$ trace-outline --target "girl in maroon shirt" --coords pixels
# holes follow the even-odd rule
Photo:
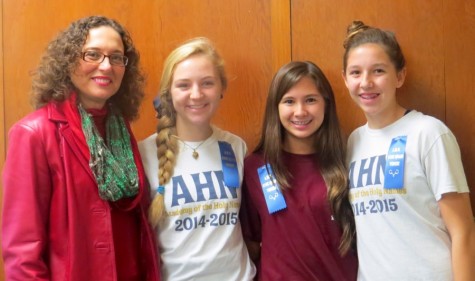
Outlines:
[[[273,78],[269,91],[260,142],[254,152],[246,158],[244,166],[244,178],[241,217],[244,235],[251,255],[259,266],[258,280],[312,281],[310,280],[335,281],[356,280],[357,268],[357,260],[354,249],[355,229],[352,210],[348,199],[347,176],[344,145],[340,130],[332,88],[321,70],[312,62],[291,62],[280,69]]]

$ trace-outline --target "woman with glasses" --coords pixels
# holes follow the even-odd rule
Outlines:
[[[2,249],[7,280],[112,280],[159,280],[158,264],[153,235],[147,221],[146,213],[150,192],[146,189],[144,173],[135,139],[128,123],[136,117],[143,94],[144,78],[139,67],[139,56],[127,31],[114,20],[98,16],[92,16],[75,21],[49,44],[34,75],[32,91],[36,111],[28,115],[13,126],[9,133],[9,145],[3,174],[4,194],[2,226]]]

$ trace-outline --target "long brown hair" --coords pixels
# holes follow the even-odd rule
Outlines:
[[[38,108],[43,106],[50,101],[63,101],[69,97],[71,91],[75,89],[70,77],[71,72],[78,66],[82,49],[87,39],[90,30],[96,28],[103,26],[108,26],[114,29],[120,36],[124,45],[124,54],[128,59],[121,85],[117,93],[110,98],[109,102],[115,105],[128,120],[134,120],[138,115],[139,111],[139,107],[144,95],[144,83],[145,79],[139,66],[140,56],[133,43],[129,34],[124,27],[114,20],[103,16],[91,16],[72,22],[67,29],[59,33],[59,35],[49,43],[46,50],[41,59],[38,68],[33,72],[32,91],[32,97],[34,106]]]
[[[348,174],[345,162],[345,147],[337,115],[334,93],[329,82],[320,68],[312,62],[306,61],[295,61],[282,66],[274,76],[269,89],[260,140],[254,152],[262,153],[266,162],[270,164],[280,187],[284,190],[290,188],[289,181],[292,176],[282,159],[283,144],[286,131],[280,121],[278,107],[283,96],[304,77],[310,78],[313,82],[325,101],[325,107],[324,120],[321,126],[315,133],[314,144],[317,160],[320,164],[322,174],[328,189],[327,195],[331,210],[335,219],[343,231],[339,249],[342,256],[354,245],[355,235],[355,228],[353,212],[349,201]]]

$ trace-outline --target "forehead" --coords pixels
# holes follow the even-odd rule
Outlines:
[[[358,46],[350,50],[348,58],[349,64],[351,64],[350,60],[354,62],[375,61],[373,60],[389,62],[390,60],[389,56],[383,46],[379,44],[373,43],[367,43]]]
[[[321,95],[313,79],[307,76],[306,76],[304,77],[303,77],[295,84],[285,93],[284,92],[284,96],[291,96],[295,95],[302,96],[317,95]]]
[[[189,57],[177,64],[174,73],[174,79],[188,79],[194,77],[198,77],[196,78],[202,77],[215,76],[217,75],[216,71],[216,67],[214,65],[212,60],[206,55],[202,54],[194,55]]]
[[[116,30],[109,26],[101,26],[99,27],[93,28],[89,30],[86,40],[84,44],[83,48],[93,48],[109,50],[118,50],[123,51],[124,47],[122,39],[120,35]]]

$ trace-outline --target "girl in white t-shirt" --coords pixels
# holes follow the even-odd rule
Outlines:
[[[467,184],[464,173],[458,145],[452,132],[439,120],[416,111],[407,110],[398,103],[396,96],[397,89],[403,85],[406,74],[405,60],[400,47],[393,33],[368,26],[356,20],[348,29],[348,34],[344,44],[343,77],[351,98],[361,108],[367,119],[367,124],[355,130],[348,140],[348,152],[350,184],[350,197],[355,215],[359,264],[358,280],[442,280],[475,280],[475,231]]]
[[[156,230],[160,247],[163,280],[181,281],[186,280],[220,281],[225,280],[235,281],[252,280],[255,274],[255,268],[250,259],[242,237],[241,227],[238,217],[241,200],[241,190],[243,159],[247,149],[242,139],[211,124],[211,120],[217,110],[227,85],[223,61],[209,40],[205,38],[195,38],[177,47],[166,59],[160,85],[159,95],[155,105],[159,122],[156,133],[141,142],[139,146],[147,177],[153,190],[153,201],[150,208],[150,221]]]

